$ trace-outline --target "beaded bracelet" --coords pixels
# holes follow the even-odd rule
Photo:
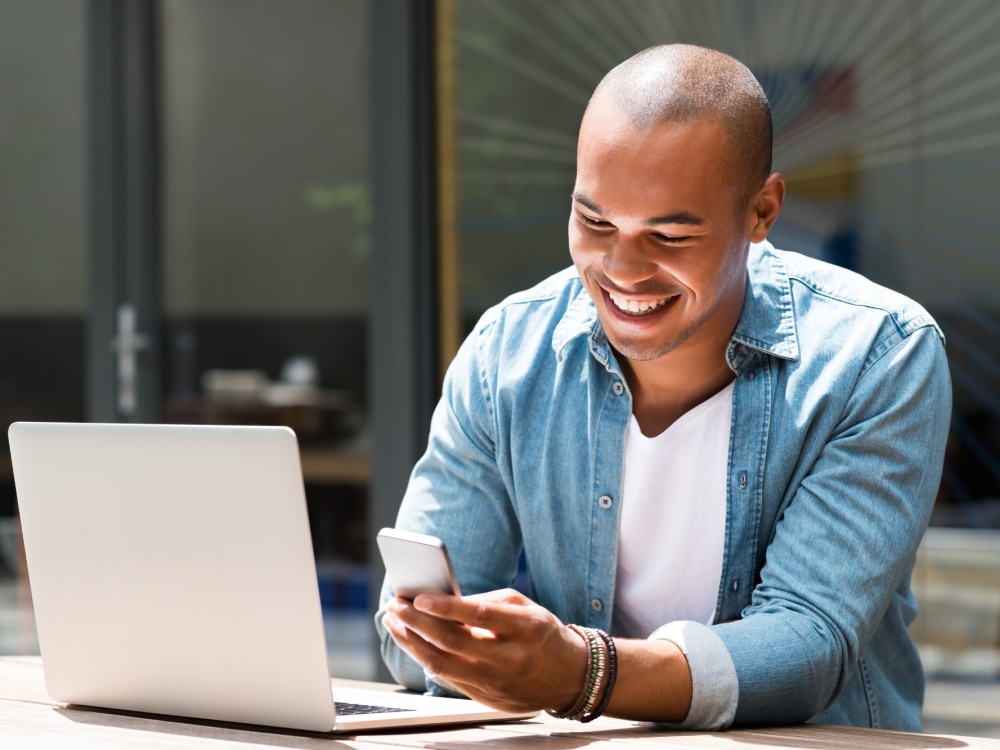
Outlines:
[[[587,630],[573,624],[566,626],[582,638],[587,649],[587,662],[585,670],[584,685],[576,702],[568,709],[561,711],[549,710],[546,712],[556,718],[567,719],[583,713],[590,696],[593,674],[593,666],[595,659],[596,643],[594,634],[587,632]]]
[[[583,710],[577,716],[571,717],[575,720],[582,720],[582,717],[594,709],[598,702],[600,697],[600,689],[604,680],[607,659],[604,645],[595,633],[595,638],[598,642],[600,649],[600,655],[598,667],[595,670],[595,679],[590,692],[588,700]]]
[[[609,676],[607,686],[600,704],[596,710],[580,718],[581,723],[588,723],[600,717],[605,711],[610,701],[615,684],[617,675],[617,655],[613,640],[607,633],[597,628],[596,633],[603,640],[608,652],[608,660]]]
[[[604,677],[606,660],[603,643],[594,630],[587,628],[586,632],[591,641],[594,650],[588,682],[586,689],[586,698],[584,704],[579,711],[568,717],[572,720],[579,720],[585,714],[592,709],[597,700],[602,682]]]
[[[583,688],[579,697],[570,709],[559,711],[550,710],[546,712],[557,718],[581,721],[588,721],[583,717],[593,710],[600,696],[600,689],[604,680],[605,670],[611,653],[606,647],[606,634],[599,630],[570,624],[568,627],[582,637],[588,648],[586,669]],[[606,701],[598,711],[603,712]]]

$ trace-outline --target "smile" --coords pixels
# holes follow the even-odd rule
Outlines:
[[[637,317],[647,315],[666,304],[668,298],[664,298],[656,300],[638,300],[632,299],[609,292],[607,293],[613,304],[626,314]]]

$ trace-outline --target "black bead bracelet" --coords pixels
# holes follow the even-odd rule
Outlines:
[[[614,689],[617,675],[617,655],[613,640],[607,633],[599,629],[594,629],[605,643],[608,653],[608,663],[609,675],[607,685],[601,702],[595,710],[588,715],[581,717],[580,721],[583,723],[588,723],[600,717],[605,711],[610,701],[613,689]]]

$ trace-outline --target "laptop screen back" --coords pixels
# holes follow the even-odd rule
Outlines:
[[[56,701],[120,709],[326,731],[335,723],[322,619],[298,450],[294,433],[287,428],[20,423],[10,426],[9,435],[33,599],[48,692]]]

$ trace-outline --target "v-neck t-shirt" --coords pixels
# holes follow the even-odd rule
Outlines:
[[[633,414],[626,437],[622,502],[612,630],[618,636],[645,638],[670,621],[691,620],[708,625],[714,618],[722,571],[725,538],[727,473],[732,411],[733,383],[686,413],[655,438],[643,435]]]

